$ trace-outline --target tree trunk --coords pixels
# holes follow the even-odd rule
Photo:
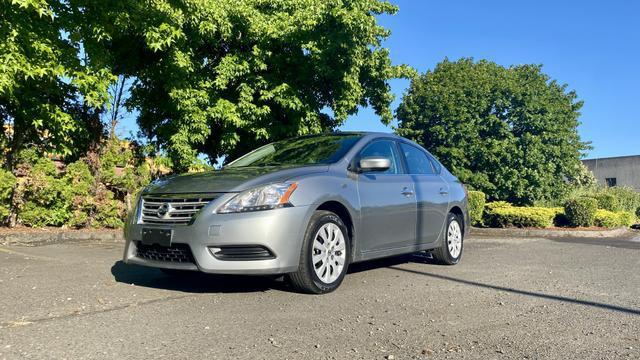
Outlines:
[[[16,182],[13,187],[12,192],[10,203],[9,214],[6,221],[6,225],[10,228],[16,227],[17,223],[17,213],[19,206],[21,202],[20,189],[20,183],[19,179],[16,179]]]

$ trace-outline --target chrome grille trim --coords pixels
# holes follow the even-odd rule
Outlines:
[[[189,194],[155,195],[151,194],[142,196],[141,202],[140,223],[145,224],[187,225],[191,223],[192,220],[199,211],[209,203],[222,195],[217,192],[212,194]]]

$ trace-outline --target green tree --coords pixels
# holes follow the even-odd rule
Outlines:
[[[413,80],[397,111],[399,134],[424,145],[464,182],[473,188],[485,192],[491,200],[505,200],[520,204],[530,204],[537,201],[562,197],[567,189],[566,180],[579,177],[581,169],[579,160],[583,151],[590,147],[579,138],[577,130],[582,102],[578,100],[575,92],[549,78],[538,64],[504,67],[492,62],[467,59],[452,62],[445,59],[430,71]]]
[[[0,82],[0,121],[3,127],[0,133],[0,141],[4,149],[4,167],[11,170],[16,164],[18,153],[26,148],[35,147],[40,151],[55,151],[64,155],[78,156],[102,135],[102,126],[99,117],[108,97],[107,87],[115,79],[102,61],[104,54],[93,50],[100,37],[99,31],[93,29],[88,18],[84,16],[82,6],[74,1],[48,0],[5,0],[0,2]]]
[[[209,0],[153,1],[134,0],[118,2],[93,2],[85,7],[85,15],[103,25],[95,27],[95,31],[106,35],[104,43],[112,56],[117,73],[135,78],[127,105],[139,111],[138,124],[145,135],[167,151],[179,172],[188,169],[202,152],[213,161],[223,155],[229,160],[263,143],[295,135],[321,132],[338,126],[361,106],[371,106],[386,124],[393,118],[390,106],[393,97],[387,80],[412,74],[408,67],[391,65],[388,52],[381,43],[390,33],[378,24],[375,15],[396,13],[396,7],[387,2],[376,0]]]

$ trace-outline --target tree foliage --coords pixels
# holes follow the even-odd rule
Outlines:
[[[3,126],[0,136],[7,158],[4,166],[10,169],[16,164],[15,154],[33,145],[42,151],[53,150],[65,155],[79,155],[100,136],[102,128],[99,116],[108,97],[107,88],[114,78],[100,56],[90,56],[91,43],[96,41],[89,19],[84,17],[82,6],[74,1],[20,0],[0,1],[0,85],[0,120]]]
[[[96,20],[95,32],[105,35],[103,43],[111,56],[117,73],[136,78],[128,104],[139,111],[138,123],[144,134],[158,146],[166,149],[179,170],[186,170],[202,152],[214,161],[221,156],[231,159],[263,143],[287,137],[332,129],[339,125],[361,105],[370,106],[388,123],[393,117],[389,105],[393,99],[387,79],[410,74],[409,68],[391,65],[388,51],[380,45],[389,33],[377,24],[375,15],[396,12],[396,6],[377,0],[212,0],[152,1],[133,0],[125,2],[92,2],[85,7],[86,16]]]
[[[581,174],[580,156],[589,146],[579,138],[577,130],[582,102],[577,100],[576,94],[545,75],[539,65],[525,65],[504,67],[492,62],[462,59],[455,62],[445,60],[430,71],[413,80],[397,112],[399,124],[397,132],[424,145],[464,182],[473,188],[485,192],[491,200],[506,200],[519,204],[530,204],[536,201],[562,197],[566,190],[568,179],[574,179]]]

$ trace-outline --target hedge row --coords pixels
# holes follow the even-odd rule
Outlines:
[[[554,220],[558,215],[562,213],[562,209],[558,208],[526,207],[517,207],[505,202],[495,202],[487,204],[485,208],[485,214],[484,219],[485,225],[493,227],[538,227],[542,228],[546,227],[550,227],[554,225]]]
[[[628,212],[614,212],[600,209],[596,211],[594,222],[595,226],[609,228],[620,227],[625,226],[627,227],[633,225],[635,221],[635,214]]]
[[[583,196],[567,200],[563,207],[520,207],[514,206],[507,202],[501,201],[486,203],[480,211],[479,204],[484,204],[485,196],[482,192],[469,192],[469,211],[474,226],[482,225],[490,227],[533,227],[542,228],[556,226],[588,227],[595,226],[609,228],[633,225],[636,221],[636,217],[640,217],[635,212],[620,210],[613,211],[608,209],[621,209],[619,199],[611,193],[602,194],[597,199]],[[628,199],[633,197],[628,195],[626,208],[632,208],[634,203]]]

